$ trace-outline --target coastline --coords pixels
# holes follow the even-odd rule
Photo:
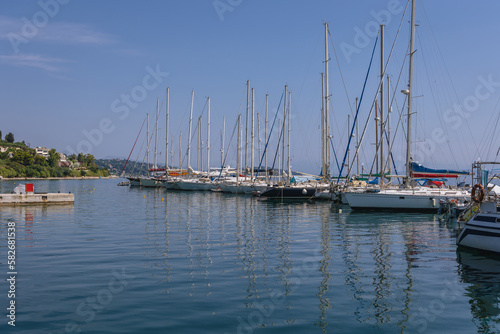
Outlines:
[[[6,178],[0,177],[0,181],[7,181],[26,180],[26,181],[33,180],[79,180],[100,179],[118,179],[121,177],[117,176],[109,176],[105,177],[95,176],[83,176],[79,177],[58,177],[38,178]]]

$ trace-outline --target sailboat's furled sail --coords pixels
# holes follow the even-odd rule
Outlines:
[[[470,174],[466,171],[461,171],[442,169],[433,169],[425,167],[420,164],[415,162],[411,162],[411,176],[415,178],[439,178],[443,177],[448,178],[457,178],[461,175],[465,175]]]

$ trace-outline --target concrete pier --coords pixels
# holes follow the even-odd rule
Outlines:
[[[27,193],[25,194],[0,194],[0,205],[25,205],[48,204],[74,204],[74,194],[70,193]]]
[[[34,188],[32,183],[28,183],[26,184],[20,184],[14,189],[14,193],[8,194],[0,194],[0,206],[7,205],[11,206],[22,205],[54,204],[74,204],[74,194],[70,193],[35,193]]]

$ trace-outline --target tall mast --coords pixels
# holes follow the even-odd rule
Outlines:
[[[148,174],[149,172],[150,167],[149,156],[149,148],[150,144],[149,131],[149,113],[147,113],[147,143],[146,152],[147,164]]]
[[[208,97],[208,116],[207,135],[207,176],[210,170],[210,97]]]
[[[238,133],[237,136],[237,158],[236,175],[237,182],[239,181],[240,169],[240,161],[241,153],[240,155],[241,149],[241,114],[239,114],[237,120]]]
[[[325,140],[325,167],[326,171],[324,172],[326,178],[330,178],[330,164],[329,135],[330,137],[329,130],[329,100],[328,67],[329,58],[328,43],[328,23],[325,22],[325,71],[325,103],[324,107],[325,119],[325,129],[326,133]]]
[[[356,159],[357,173],[358,177],[360,173],[359,170],[359,140],[358,129],[359,131],[358,124],[360,122],[356,122]],[[358,110],[359,103],[359,99],[357,96],[355,100],[355,106],[357,112]]]
[[[197,170],[200,171],[203,169],[202,160],[202,131],[201,124],[202,118],[203,117],[199,116],[198,121],[198,141],[197,160]]]
[[[288,105],[288,137],[287,141],[288,147],[287,146],[288,152],[288,158],[287,167],[288,179],[291,180],[291,166],[290,161],[291,157],[290,150],[290,145],[291,125],[291,92],[289,92]]]
[[[321,167],[323,178],[327,179],[326,178],[326,174],[325,153],[326,136],[325,133],[325,111],[324,104],[325,106],[325,101],[324,92],[325,94],[324,85],[324,73],[321,73],[321,84],[322,88],[321,97],[322,104],[321,109],[321,147],[322,151],[321,156]]]
[[[266,100],[265,119],[265,142],[267,145],[267,139],[268,141],[267,135],[268,117],[268,95],[270,95],[266,93]],[[268,182],[267,157],[267,147],[265,147],[264,157],[265,161],[266,174],[265,175],[266,179],[266,183]]]
[[[182,170],[182,148],[181,144],[182,134],[182,130],[179,135],[179,167],[181,173]]]
[[[253,182],[254,172],[254,111],[255,103],[254,94],[254,88],[252,88],[252,92],[251,121],[251,179]]]
[[[221,132],[221,168],[223,168],[224,161],[223,159],[224,155],[224,151],[225,131],[225,116],[223,116],[223,128]]]
[[[414,46],[415,24],[415,0],[412,0],[411,23],[410,46],[409,71],[408,97],[408,104],[407,127],[407,141],[406,164],[406,187],[410,187],[410,177],[411,171],[410,167],[411,153],[411,126],[412,104],[412,90],[413,68],[413,56],[415,51]]]
[[[280,153],[280,142],[278,142],[278,169],[280,176],[279,175],[281,182],[282,180],[282,167]],[[278,133],[282,134],[281,133],[281,119],[278,119]]]
[[[391,174],[391,132],[390,121],[390,117],[392,110],[390,96],[390,78],[388,74],[387,77],[387,100],[388,104],[387,123],[387,132],[388,152],[388,160],[387,169],[389,174]]]
[[[348,165],[347,166],[348,170],[350,170],[351,163],[350,156],[350,148],[348,145],[347,157],[347,161]],[[349,140],[349,135],[351,127],[351,116],[352,115],[348,114],[348,126],[347,124],[348,134],[347,132],[348,137],[347,140]]]
[[[257,113],[257,133],[258,141],[257,139],[258,145],[258,160],[261,161],[261,144],[260,127],[260,115],[261,114]]]
[[[157,98],[156,114],[155,129],[155,138],[154,157],[154,164],[153,168],[156,169],[157,167],[157,150],[158,132],[158,127],[159,109],[159,99]]]
[[[376,169],[375,174],[379,173],[379,147],[379,138],[380,140],[379,131],[379,125],[378,106],[378,101],[376,98],[375,103],[375,149],[376,147],[375,156]]]
[[[174,154],[173,145],[174,141],[174,137],[172,134],[171,139],[171,146],[170,150],[171,158],[171,162],[173,165],[174,158]]]
[[[384,148],[384,129],[385,125],[384,116],[384,25],[380,25],[381,33],[381,42],[380,46],[381,48],[380,71],[381,80],[380,87],[380,172],[379,170],[380,178],[380,185],[384,184],[385,163]]]
[[[187,155],[188,155],[187,159],[189,160],[187,162],[188,170],[190,166],[191,168],[191,145],[192,125],[192,117],[193,113],[194,95],[194,90],[192,91],[191,102],[190,114],[189,125],[188,142],[188,146]]]
[[[285,160],[284,162],[285,154],[285,128],[287,109],[287,85],[285,85],[284,100],[284,113],[282,127],[280,133],[282,137],[282,148],[281,146],[282,152],[281,159],[282,159],[281,163],[282,171],[282,176],[285,168]]]
[[[247,95],[246,114],[246,120],[245,127],[246,125],[245,132],[245,149],[244,154],[245,154],[244,159],[244,163],[245,169],[248,165],[247,164],[248,136],[248,128],[249,108],[249,91],[250,93],[249,84],[249,80],[247,80]]]
[[[168,165],[168,156],[169,150],[168,152],[169,146],[169,87],[167,87],[167,90],[166,95],[167,93],[166,100],[166,153],[165,168],[166,172],[169,168]],[[167,176],[167,171],[166,174]]]

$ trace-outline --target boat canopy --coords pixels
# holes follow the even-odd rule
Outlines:
[[[428,168],[416,162],[411,162],[411,176],[415,178],[440,178],[444,177],[449,178],[457,178],[461,175],[465,175],[470,174],[466,171],[462,171],[443,169],[434,169]]]

